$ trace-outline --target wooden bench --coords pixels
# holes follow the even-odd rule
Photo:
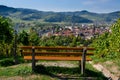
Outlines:
[[[34,72],[36,60],[51,60],[66,61],[79,61],[80,63],[81,70],[81,74],[84,74],[85,72],[85,63],[86,61],[90,61],[93,60],[89,57],[94,54],[92,53],[94,52],[89,52],[94,50],[94,48],[84,47],[49,47],[33,46],[21,46],[20,49],[21,47],[21,52],[23,55],[25,60],[32,60],[32,69]]]

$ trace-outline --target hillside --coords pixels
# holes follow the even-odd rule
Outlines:
[[[85,11],[87,10],[72,12],[48,12],[35,10],[31,9],[15,8],[5,6],[1,5],[0,6],[0,15],[7,17],[9,17],[13,19],[14,20],[32,21],[36,20],[40,21],[49,22],[66,22],[81,23],[90,23],[99,21],[104,22],[102,21],[107,22],[112,22],[116,20],[118,18],[120,18],[120,11],[110,13],[102,14],[104,13],[100,14],[91,12]]]

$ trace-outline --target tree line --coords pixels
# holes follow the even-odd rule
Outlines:
[[[110,59],[119,59],[120,53],[120,19],[117,20],[110,28],[111,31],[109,32],[107,32],[93,39],[93,38],[90,40],[86,40],[80,37],[76,37],[72,35],[70,36],[54,36],[44,37],[40,37],[35,29],[33,28],[30,29],[29,32],[24,31],[24,30],[18,34],[17,34],[16,38],[17,42],[17,46],[27,45],[36,46],[69,46],[73,47],[87,45],[92,46],[96,48],[95,57],[103,59],[103,58]],[[15,36],[13,26],[13,24],[11,20],[7,18],[0,16],[0,57],[6,56],[5,57],[13,56]],[[18,48],[17,53],[20,53]],[[21,55],[19,54],[18,54],[16,55]]]
[[[29,46],[27,45],[32,46],[72,46],[70,47],[81,46],[85,44],[85,43],[89,43],[87,44],[91,43],[91,40],[85,40],[79,36],[80,37],[76,37],[72,35],[68,36],[58,36],[40,37],[37,32],[35,28],[31,28],[27,31],[24,31],[24,30],[19,33],[16,36],[15,31],[13,25],[14,25],[10,19],[2,17],[1,15],[0,17],[0,56],[2,56],[9,57],[14,55],[14,47],[17,46],[15,47],[24,46],[22,45]],[[21,53],[19,51],[19,47],[17,50],[17,53]],[[16,54],[19,55],[21,54]]]

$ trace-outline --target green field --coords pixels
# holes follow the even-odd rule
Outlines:
[[[26,62],[16,65],[12,64],[12,59],[4,59],[0,60],[0,78],[3,80],[9,79],[8,80],[12,79],[17,80],[17,79],[30,80],[72,80],[70,79],[77,80],[75,79],[80,80],[82,80],[84,78],[88,79],[88,80],[92,78],[92,79],[97,80],[104,80],[106,79],[101,72],[100,72],[93,68],[91,64],[87,63],[86,68],[85,77],[83,77],[80,73],[80,68],[78,66],[78,62],[76,61],[41,61],[37,62],[37,64],[35,72],[32,72],[31,66],[31,62]],[[6,64],[3,63],[8,63],[8,65]]]

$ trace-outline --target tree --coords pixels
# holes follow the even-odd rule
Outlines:
[[[29,45],[29,37],[28,33],[23,30],[22,33],[20,33],[18,37],[18,41],[24,45]]]
[[[70,45],[70,46],[75,47],[77,44],[76,45],[77,39],[76,37],[73,37],[72,42]]]
[[[111,28],[110,41],[110,45],[112,49],[114,48],[115,51],[115,48],[117,52],[117,50],[120,51],[119,47],[120,49],[120,19],[118,19],[118,21],[114,24],[113,24]],[[114,47],[113,47],[113,46],[114,46]]]
[[[1,15],[0,18],[0,41],[4,41],[6,43],[11,43],[13,38],[13,31],[11,21],[10,19],[2,17]]]
[[[32,30],[34,31],[31,30],[29,35],[29,39],[30,45],[36,46],[39,45],[40,38],[36,32],[37,31]]]
[[[2,49],[0,50],[4,52],[1,52],[7,55],[5,56],[8,56],[8,52],[11,52],[9,51],[8,51],[10,47],[11,42],[12,44],[13,36],[13,32],[11,20],[7,18],[0,16],[0,44],[2,47],[0,49]]]
[[[120,19],[118,19],[118,21],[111,26],[111,32],[108,33],[108,32],[101,35],[96,39],[94,41],[92,45],[96,48],[96,56],[100,58],[104,58],[115,59],[119,59],[120,53]]]

